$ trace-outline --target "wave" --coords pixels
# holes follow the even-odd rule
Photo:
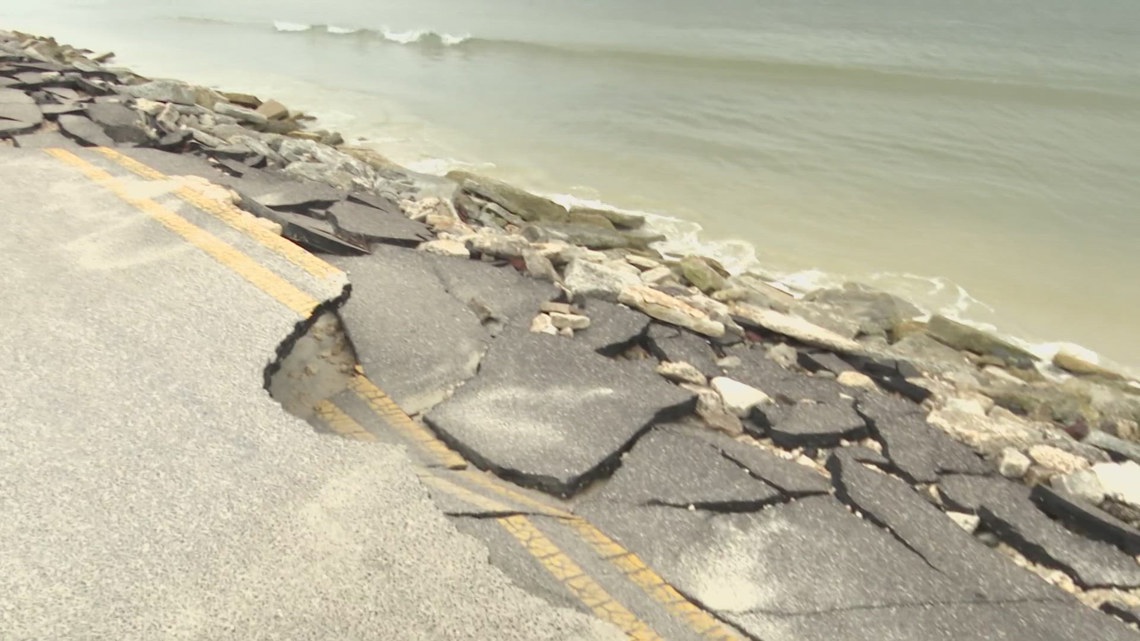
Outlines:
[[[453,34],[425,29],[414,29],[399,31],[384,27],[378,30],[358,27],[348,27],[333,25],[298,23],[286,21],[274,21],[273,26],[276,31],[286,33],[302,33],[324,34],[332,36],[351,36],[369,38],[374,38],[401,45],[422,44],[449,47],[460,45],[472,39],[469,34]]]

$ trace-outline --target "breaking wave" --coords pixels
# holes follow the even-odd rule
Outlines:
[[[453,34],[425,29],[395,30],[385,27],[378,30],[363,28],[332,25],[297,23],[285,21],[274,21],[273,26],[276,31],[286,33],[308,33],[325,34],[333,36],[348,36],[377,39],[402,45],[419,44],[450,47],[462,44],[472,39],[469,34]]]

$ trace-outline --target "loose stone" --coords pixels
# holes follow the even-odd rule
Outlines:
[[[707,378],[694,366],[686,362],[679,362],[663,361],[656,368],[656,372],[669,380],[680,383],[688,383],[699,386],[705,386],[707,383]]]
[[[1025,476],[1029,469],[1031,462],[1029,458],[1016,449],[1012,448],[1006,448],[1002,451],[999,463],[999,473],[1006,478],[1015,479],[1019,479]]]
[[[772,399],[761,390],[727,377],[717,377],[712,379],[711,385],[721,396],[727,409],[740,418],[748,416],[753,408],[758,405],[771,403]]]
[[[582,315],[567,313],[553,312],[549,314],[554,326],[559,329],[579,330],[588,328],[590,325],[590,318]]]
[[[538,314],[533,319],[529,330],[534,333],[543,333],[553,335],[558,334],[558,329],[554,325],[551,316],[547,314]]]

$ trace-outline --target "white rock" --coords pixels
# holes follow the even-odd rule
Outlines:
[[[582,315],[567,313],[553,312],[549,314],[554,326],[559,329],[567,329],[576,330],[585,329],[590,326],[590,318]]]
[[[1117,379],[1124,378],[1121,374],[1110,367],[1106,367],[1101,358],[1097,353],[1077,345],[1069,344],[1064,344],[1054,356],[1052,361],[1055,366],[1072,373],[1082,375],[1097,375],[1111,379]]]
[[[842,385],[849,387],[853,387],[876,390],[877,386],[873,379],[862,373],[855,371],[843,371],[836,377],[836,381]]]
[[[733,436],[743,435],[743,426],[739,418],[725,408],[722,397],[714,390],[707,387],[685,383],[680,386],[697,394],[696,413],[705,423],[709,427]]]
[[[530,248],[529,242],[524,237],[504,234],[486,233],[480,233],[468,240],[469,248],[481,254],[504,258],[521,258]]]
[[[952,511],[947,511],[946,515],[958,525],[972,535],[980,525],[980,517],[976,515]]]
[[[568,337],[569,338],[574,336],[574,330],[568,327],[565,327],[558,330],[558,334],[564,337]]]
[[[655,319],[690,329],[698,333],[714,338],[719,338],[725,335],[725,324],[710,319],[707,315],[678,299],[643,285],[632,285],[622,290],[617,301],[640,310]]]
[[[727,377],[717,377],[712,379],[711,385],[721,396],[727,409],[738,417],[746,417],[755,405],[770,403],[772,399],[761,390]]]
[[[643,271],[653,269],[662,265],[660,262],[650,258],[641,256],[634,254],[628,254],[625,258],[627,262]]]
[[[971,398],[962,398],[954,397],[946,400],[945,407],[947,410],[961,412],[978,416],[986,417],[986,409],[979,400]]]
[[[641,281],[647,284],[657,284],[675,276],[672,271],[668,266],[659,266],[643,272],[640,276]]]
[[[437,239],[422,243],[416,248],[422,251],[433,254],[440,255],[470,258],[470,254],[465,243],[456,240],[444,239]]]
[[[267,125],[268,119],[265,115],[253,110],[234,104],[226,102],[221,102],[214,105],[214,110],[217,114],[229,116],[241,121],[257,125]]]
[[[1122,463],[1103,463],[1092,466],[1092,470],[1105,491],[1106,497],[1134,507],[1140,509],[1140,465],[1132,461]]]
[[[533,319],[530,327],[530,331],[536,333],[544,333],[557,336],[558,330],[553,324],[551,316],[547,314],[538,314]]]
[[[825,348],[833,351],[849,353],[862,351],[861,346],[856,342],[798,317],[744,303],[734,303],[731,308],[731,314],[736,321],[746,325],[753,325],[797,340],[806,344]]]
[[[1090,469],[1084,469],[1069,474],[1054,477],[1050,483],[1053,487],[1067,492],[1094,505],[1098,505],[1104,501],[1106,493],[1096,473]]]
[[[998,466],[1000,474],[1006,478],[1015,479],[1019,479],[1025,476],[1031,464],[1030,459],[1015,448],[1006,448],[1002,451]]]
[[[993,365],[986,365],[982,371],[1005,383],[1020,386],[1026,386],[1029,384],[1026,381],[1013,375],[1003,368]]]
[[[688,383],[696,385],[703,386],[707,384],[707,378],[694,366],[686,362],[675,362],[665,361],[660,363],[656,368],[656,372],[665,378],[669,380],[681,383]]]
[[[1029,458],[1035,463],[1049,471],[1058,474],[1068,474],[1090,467],[1090,462],[1079,456],[1064,451],[1052,446],[1040,444],[1031,447],[1028,451]]]
[[[791,346],[785,343],[780,343],[769,348],[766,353],[769,358],[788,370],[798,363],[798,352]]]
[[[742,366],[742,360],[737,356],[727,356],[717,360],[716,363],[721,369],[730,369]]]
[[[576,258],[570,261],[564,272],[564,283],[573,295],[595,298],[611,301],[618,300],[619,294],[627,287],[640,284],[638,270],[632,266],[622,263],[622,268],[613,263],[598,263]]]

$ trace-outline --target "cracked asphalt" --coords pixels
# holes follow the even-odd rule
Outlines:
[[[951,497],[984,514],[1002,507],[1011,540],[1043,542],[1082,571],[1123,586],[1136,571],[1039,521],[1027,495],[1000,505],[961,488],[974,482],[1007,484],[983,461],[924,422],[915,403],[892,394],[841,388],[832,378],[794,373],[768,360],[761,345],[728,348],[740,365],[724,372],[707,340],[668,330],[610,302],[586,301],[585,312],[599,322],[570,339],[527,333],[532,315],[558,291],[493,264],[427,255],[406,248],[407,234],[378,243],[368,257],[332,259],[354,284],[340,315],[362,365],[347,389],[317,406],[313,425],[357,440],[333,439],[287,414],[260,387],[277,346],[317,304],[341,296],[345,282],[209,214],[167,176],[108,154],[0,150],[0,181],[17,186],[0,198],[5,211],[0,260],[19,303],[5,308],[10,339],[0,343],[11,384],[0,389],[0,506],[13,517],[0,522],[0,621],[13,638],[112,636],[120,638],[327,638],[682,639],[1007,640],[1138,639],[1134,629],[1077,601],[962,530],[929,497]],[[694,395],[654,374],[657,359],[678,355],[772,393],[778,402],[744,418],[745,437],[711,432],[693,418]],[[130,152],[166,171],[210,175],[217,171],[193,158]],[[306,193],[260,184],[267,197],[305,200]],[[847,441],[866,437],[877,440],[881,454]]]
[[[285,411],[262,390],[263,370],[301,316],[249,279],[278,282],[240,262],[225,265],[226,245],[316,300],[337,295],[344,282],[306,280],[259,244],[170,196],[170,187],[148,183],[83,151],[77,163],[37,151],[0,149],[0,263],[5,291],[0,359],[5,365],[0,400],[0,637],[7,639],[618,639],[621,632],[592,616],[548,603],[517,586],[488,561],[487,548],[457,530],[433,503],[401,447],[359,444],[318,434]],[[113,174],[118,193],[89,178],[98,163]]]

